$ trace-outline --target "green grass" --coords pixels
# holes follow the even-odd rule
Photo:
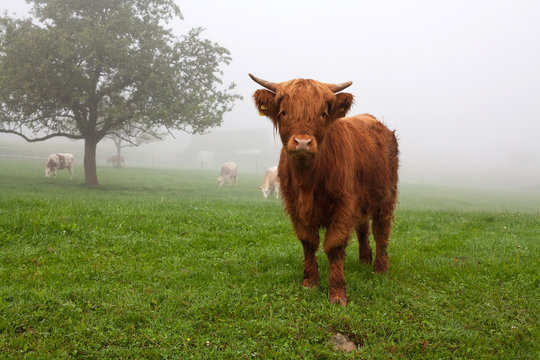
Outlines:
[[[77,168],[73,182],[63,170],[56,179],[43,178],[43,164],[0,161],[0,358],[57,358],[244,359],[255,358],[280,359],[386,359],[390,358],[449,359],[540,359],[539,307],[540,211],[537,193],[525,196],[403,184],[390,247],[390,270],[382,277],[357,261],[358,244],[353,240],[347,249],[346,276],[349,305],[344,308],[327,303],[328,263],[321,249],[318,254],[322,282],[317,290],[302,289],[302,249],[278,200],[264,200],[257,189],[262,174],[240,174],[239,188],[217,189],[214,172],[98,168],[101,188],[92,190],[84,187],[82,168]],[[330,341],[336,331],[345,334],[358,345],[358,350],[347,354],[334,349]]]

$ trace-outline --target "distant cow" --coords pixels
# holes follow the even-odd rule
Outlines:
[[[319,246],[319,228],[326,229],[323,247],[330,264],[329,285],[329,302],[347,305],[344,271],[345,250],[353,230],[357,233],[359,244],[359,261],[366,263],[372,263],[372,252],[369,241],[369,230],[370,220],[376,246],[374,269],[376,273],[385,273],[388,268],[387,246],[392,227],[394,210],[397,197],[398,167],[398,144],[394,133],[372,116],[367,114],[344,118],[353,102],[353,94],[339,92],[352,84],[351,82],[336,85],[305,79],[297,79],[279,83],[275,83],[257,78],[250,74],[253,80],[267,89],[259,89],[253,94],[254,101],[260,112],[271,119],[281,138],[283,146],[278,167],[278,175],[282,197],[296,233],[303,246],[304,258],[303,287],[313,287],[318,285],[319,273],[315,254]]]
[[[47,164],[45,168],[45,176],[48,177],[52,176],[56,177],[57,170],[66,169],[69,171],[71,180],[73,177],[73,172],[74,156],[69,153],[56,153],[49,155]]]
[[[262,186],[257,186],[262,192],[264,198],[268,198],[268,195],[273,193],[277,199],[279,196],[279,182],[277,176],[277,166],[269,168],[266,172]]]
[[[217,178],[217,185],[221,188],[224,184],[229,187],[234,183],[234,186],[238,184],[237,174],[238,176],[238,167],[236,163],[232,162],[227,162],[222,165],[220,174]]]
[[[120,155],[112,155],[114,156],[110,156],[107,160],[107,163],[112,163],[114,168],[122,168],[124,164],[124,157]]]

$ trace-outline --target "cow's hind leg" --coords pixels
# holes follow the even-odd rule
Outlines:
[[[388,269],[388,257],[387,250],[389,239],[390,234],[392,229],[393,216],[378,216],[373,219],[372,224],[373,232],[376,245],[376,253],[374,265],[374,271],[377,273],[385,273]]]
[[[369,221],[370,220],[366,219],[357,225],[356,230],[359,246],[359,258],[360,262],[367,264],[372,264],[372,250],[370,245],[369,236]]]

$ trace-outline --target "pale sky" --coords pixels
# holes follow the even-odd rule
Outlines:
[[[300,77],[338,83],[351,80],[354,84],[345,91],[355,94],[355,105],[348,114],[371,112],[399,134],[402,168],[418,162],[427,166],[463,166],[463,170],[485,165],[507,167],[520,158],[535,171],[522,175],[540,174],[540,20],[540,1],[532,0],[439,1],[427,0],[403,1],[332,1],[310,0],[240,1],[194,0],[180,2],[185,21],[176,28],[180,32],[195,26],[206,27],[204,35],[229,49],[234,61],[226,70],[226,79],[238,84],[238,91],[245,97],[225,119],[225,126],[252,126],[263,121],[270,130],[271,126],[266,118],[257,116],[250,95],[259,87],[246,74],[250,72],[267,80],[278,82]]]
[[[231,64],[223,69],[225,83],[236,82],[236,92],[245,97],[224,117],[223,129],[258,127],[272,128],[269,120],[259,116],[252,103],[251,94],[260,87],[247,76],[248,72],[276,83],[299,77],[337,83],[354,81],[346,91],[355,95],[355,104],[349,114],[371,113],[397,132],[400,143],[402,171],[418,167],[433,168],[453,167],[459,172],[486,165],[492,168],[507,168],[519,178],[540,174],[540,0],[455,0],[449,1],[423,0],[353,1],[291,0],[255,1],[189,0],[177,1],[185,18],[170,25],[178,36],[195,27],[204,27],[203,36],[229,49],[233,59]],[[22,0],[16,0],[0,7],[12,11],[26,5]]]

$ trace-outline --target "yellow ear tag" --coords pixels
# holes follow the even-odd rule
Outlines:
[[[263,106],[262,105],[259,109],[259,115],[262,116],[267,116],[261,111],[263,110],[267,110],[267,107]]]

